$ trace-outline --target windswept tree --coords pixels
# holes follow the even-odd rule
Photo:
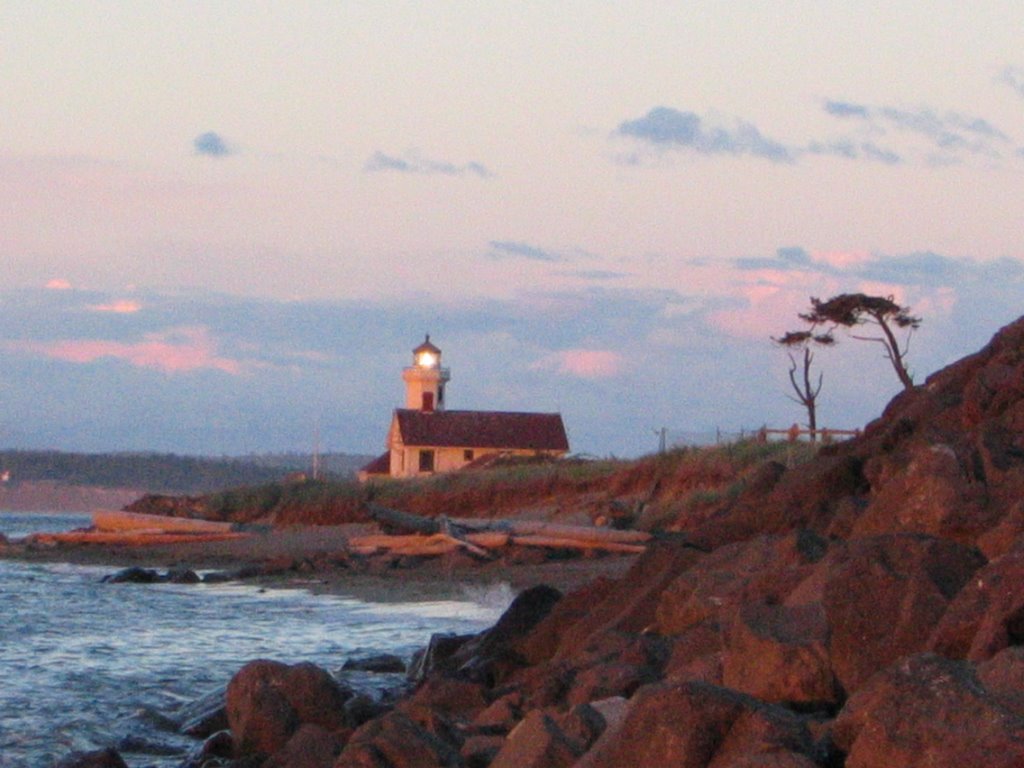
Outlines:
[[[823,374],[819,372],[816,381],[812,373],[812,366],[814,358],[812,346],[828,346],[834,344],[834,339],[830,332],[818,334],[808,330],[790,331],[778,338],[772,337],[773,342],[786,349],[790,362],[789,379],[796,396],[788,396],[792,400],[804,406],[807,412],[808,420],[807,424],[812,442],[817,439],[817,400],[823,384]],[[803,360],[798,364],[798,357]]]
[[[810,312],[798,315],[815,329],[825,327],[828,335],[837,327],[845,327],[853,339],[882,343],[887,358],[905,389],[910,389],[914,386],[912,377],[908,371],[906,361],[911,334],[920,326],[921,318],[910,315],[910,309],[895,302],[892,296],[886,297],[858,294],[841,294],[824,301],[814,297],[810,299],[812,306]],[[878,334],[864,335],[853,330],[874,325],[878,330]],[[902,342],[896,337],[899,331],[906,332]]]

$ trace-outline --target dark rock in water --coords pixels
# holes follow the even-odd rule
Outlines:
[[[392,708],[391,704],[376,700],[368,695],[360,693],[348,700],[343,707],[347,725],[353,728],[357,728],[370,720],[380,716]]]
[[[151,729],[172,733],[178,732],[180,720],[148,707],[142,707],[133,714],[132,719]]]
[[[101,750],[86,752],[73,752],[55,764],[53,768],[129,768],[116,750],[111,748]]]
[[[119,752],[159,756],[168,756],[181,754],[181,748],[177,745],[158,742],[142,737],[133,735],[128,735],[119,740],[116,747]]]
[[[168,570],[166,578],[170,583],[181,584],[196,584],[201,582],[202,580],[194,570],[186,568],[180,568],[176,567]]]
[[[450,661],[458,675],[467,679],[493,686],[500,682],[516,669],[527,666],[525,658],[519,647],[534,627],[543,620],[562,597],[561,592],[547,585],[539,585],[520,592],[494,626],[474,637],[456,650]]]
[[[167,580],[160,574],[156,570],[133,566],[121,570],[111,575],[104,576],[101,581],[104,583],[135,583],[146,584],[157,583]]]
[[[391,654],[378,654],[376,655],[349,659],[345,661],[342,667],[342,671],[355,670],[382,673],[404,673],[407,666],[401,657]]]
[[[225,730],[212,735],[190,753],[179,768],[206,768],[206,766],[223,764],[232,757],[234,749],[234,743],[230,732]]]
[[[226,704],[226,684],[213,690],[181,707],[176,713],[177,731],[198,738],[204,738],[218,731],[227,729]]]
[[[202,578],[202,583],[212,584],[223,583],[235,580],[235,576],[231,573],[224,571],[215,571],[205,574]]]
[[[458,635],[450,633],[436,633],[431,636],[426,647],[415,654],[409,666],[408,677],[412,682],[418,682],[435,673],[451,673],[456,667],[449,662],[454,653],[463,645],[476,636],[474,635]]]

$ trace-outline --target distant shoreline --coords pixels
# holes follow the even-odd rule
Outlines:
[[[145,490],[135,488],[90,486],[65,484],[52,481],[23,481],[0,484],[0,509],[21,512],[50,511],[76,513],[89,513],[96,509],[120,509],[145,494]]]

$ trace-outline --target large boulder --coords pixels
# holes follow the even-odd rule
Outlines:
[[[984,688],[969,663],[947,659],[933,654],[920,654],[903,659],[874,676],[851,697],[835,720],[832,736],[837,747],[846,754],[845,768],[874,768],[878,766],[900,766],[904,768],[959,768],[976,765],[988,768],[1007,768],[1024,765],[1024,719],[1007,708]]]
[[[462,759],[457,746],[439,737],[417,723],[405,712],[393,711],[362,726],[354,732],[334,764],[335,768],[462,768]]]
[[[940,620],[952,599],[984,561],[978,551],[952,541],[914,534],[895,534],[855,540],[835,549],[819,566],[821,600],[828,624],[831,665],[837,679],[847,693],[855,691],[868,677],[903,656],[925,649],[930,631]]]
[[[677,684],[663,683],[643,687],[633,698],[620,725],[605,732],[577,766],[581,768],[617,768],[628,765],[691,768],[749,765],[787,765],[811,768],[815,747],[805,720],[788,709],[763,702],[729,689],[697,682]]]
[[[936,652],[952,658],[965,658],[978,661],[989,658],[1007,646],[1024,644],[1024,552],[1016,552],[1007,555],[979,570],[956,596],[932,633],[928,646]]]
[[[490,764],[490,768],[568,768],[573,765],[583,752],[583,745],[565,734],[552,717],[540,710],[533,710],[511,731],[502,747]]]
[[[302,723],[317,725],[329,731],[338,731],[346,726],[344,704],[354,694],[342,686],[322,668],[310,663],[291,665],[269,660],[256,660],[245,665],[230,681],[226,694],[227,717],[239,755],[258,754],[268,756],[282,749]]]
[[[828,647],[829,635],[824,608],[819,604],[791,606],[750,603],[739,608],[724,632],[725,650],[722,656],[723,685],[767,701],[797,704],[807,707],[831,707],[840,701],[841,691],[831,667]]]
[[[675,635],[709,619],[720,621],[729,616],[734,609],[748,602],[781,603],[812,571],[812,566],[821,560],[828,548],[827,542],[816,534],[802,530],[779,536],[758,536],[748,540],[729,544],[693,560],[688,568],[678,572],[658,595],[655,626],[662,635]]]

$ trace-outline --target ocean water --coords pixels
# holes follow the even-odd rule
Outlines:
[[[436,632],[476,632],[492,624],[513,598],[506,586],[466,595],[466,599],[415,603],[373,603],[340,596],[316,596],[301,590],[265,590],[241,584],[175,585],[104,584],[101,578],[117,569],[0,560],[0,768],[45,767],[70,751],[118,746],[131,768],[176,766],[195,742],[160,729],[159,719],[225,683],[248,660],[267,657],[288,663],[311,661],[335,672],[348,657],[385,651],[408,657]],[[65,530],[83,525],[81,516],[46,515],[47,519],[0,511],[0,533],[13,537],[40,530]]]

